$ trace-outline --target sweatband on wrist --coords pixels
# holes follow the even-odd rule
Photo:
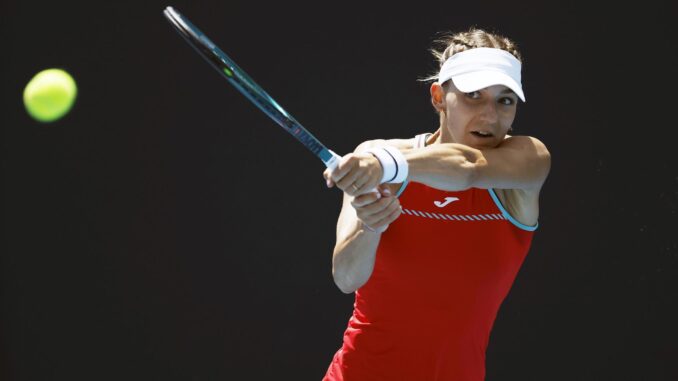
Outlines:
[[[365,150],[369,153],[376,157],[382,166],[383,171],[383,175],[380,183],[401,183],[406,180],[408,173],[408,164],[403,154],[397,148],[389,146],[382,146]]]

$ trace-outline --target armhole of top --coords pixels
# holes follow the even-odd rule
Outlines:
[[[402,194],[409,183],[409,180],[405,180],[401,185],[397,193],[396,192],[396,197],[400,197],[401,193]]]
[[[528,231],[535,231],[539,225],[538,221],[534,226],[529,226],[521,223],[512,216],[510,214],[502,204],[498,197],[494,191],[491,187],[488,191],[491,197],[495,203],[502,213],[503,216],[507,219],[513,224],[519,228]]]
[[[417,135],[413,138],[414,140],[414,145],[413,143],[414,148],[420,148],[425,147],[427,139],[432,134],[430,133],[425,133]],[[400,195],[404,192],[406,188],[410,181],[406,179],[401,185],[399,189],[396,194],[396,197],[400,197]]]

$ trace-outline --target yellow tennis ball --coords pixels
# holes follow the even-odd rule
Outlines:
[[[70,110],[74,103],[77,93],[76,83],[70,74],[61,69],[47,69],[36,74],[29,82],[24,90],[23,96],[24,104],[28,113],[35,119],[41,122],[52,122],[64,116]]]

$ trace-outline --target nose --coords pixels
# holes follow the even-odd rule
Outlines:
[[[483,106],[481,113],[481,120],[486,123],[490,124],[494,124],[498,122],[498,115],[497,108],[495,102],[486,102]]]

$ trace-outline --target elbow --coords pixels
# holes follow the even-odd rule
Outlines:
[[[345,294],[350,294],[354,293],[357,289],[358,288],[340,286],[337,282],[336,284],[340,291]]]
[[[339,289],[342,292],[346,294],[350,294],[356,291],[358,287],[355,287],[348,277],[345,275],[343,275],[334,268],[333,267],[332,273],[333,279],[335,284]]]
[[[342,293],[349,294],[354,292],[359,287],[354,287],[354,277],[348,267],[346,262],[341,254],[343,245],[336,244],[332,259],[332,275],[334,283]]]

